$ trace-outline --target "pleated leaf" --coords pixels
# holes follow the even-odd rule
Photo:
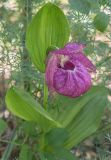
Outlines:
[[[86,103],[88,103],[94,96],[98,96],[99,92],[100,94],[101,87],[93,87],[91,90],[84,95],[80,97],[73,99],[75,98],[64,97],[66,96],[57,95],[56,100],[55,98],[55,102],[53,99],[53,103],[57,105],[55,106],[58,106],[58,109],[56,110],[52,108],[51,110],[50,108],[50,112],[56,120],[57,120],[65,127],[73,120],[75,116],[79,113]]]
[[[67,42],[68,41],[70,32],[69,31],[69,26],[66,18],[64,14],[60,8],[55,5],[51,3],[48,3],[42,7],[34,17],[32,21],[29,25],[27,30],[26,39],[26,46],[29,52],[32,61],[39,70],[43,72],[45,71],[45,64],[46,54],[46,50],[51,46],[63,47]]]
[[[106,105],[107,100],[106,96],[107,97],[108,92],[106,88],[101,86],[94,86],[96,87],[92,87],[92,89],[84,95],[75,99],[70,98],[63,96],[58,96],[56,100],[56,105],[58,105],[58,109],[53,109],[50,111],[51,113],[57,121],[63,125],[65,129],[69,132],[69,137],[67,141],[65,143],[65,147],[69,149],[76,145],[95,132],[99,126],[104,109]]]
[[[98,88],[98,87],[95,89],[99,89],[98,95],[96,94],[96,90],[95,92],[95,96],[86,103],[81,110],[74,118],[70,124],[66,127],[69,132],[69,139],[65,142],[65,146],[68,148],[71,148],[79,143],[89,136],[93,134],[98,128],[99,127],[102,116],[107,103],[107,89],[103,88]]]
[[[45,108],[42,108],[40,104],[33,99],[29,94],[17,88],[12,87],[14,88],[9,89],[6,95],[6,103],[8,108],[12,113],[21,118],[25,120],[30,121],[37,122],[37,123],[44,131],[48,131],[51,127],[61,127],[61,125],[54,120],[49,114],[48,112],[43,109]]]

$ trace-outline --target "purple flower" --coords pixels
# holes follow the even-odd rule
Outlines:
[[[71,97],[77,97],[81,95],[89,90],[92,84],[91,81],[91,77],[90,72],[95,72],[96,68],[95,67],[89,59],[84,55],[83,50],[85,46],[83,44],[73,43],[68,43],[64,48],[53,51],[49,53],[50,58],[49,58],[47,62],[46,73],[46,82],[48,86],[51,91],[55,91],[60,94]]]

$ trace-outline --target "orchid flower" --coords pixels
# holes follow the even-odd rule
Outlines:
[[[52,51],[49,53],[50,57],[47,61],[46,72],[46,82],[48,86],[49,90],[50,90],[69,97],[78,97],[80,96],[89,90],[92,85],[91,78],[91,72],[95,72],[96,69],[92,62],[84,55],[83,50],[85,46],[85,45],[77,43],[68,43],[65,47],[57,50]]]

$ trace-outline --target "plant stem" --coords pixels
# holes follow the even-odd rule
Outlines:
[[[43,105],[45,109],[47,109],[47,105],[48,95],[48,88],[45,81],[45,77],[44,79],[44,94]]]
[[[0,142],[9,144],[13,144],[17,146],[21,146],[21,144],[15,142],[11,142],[7,140],[4,140],[0,139]]]

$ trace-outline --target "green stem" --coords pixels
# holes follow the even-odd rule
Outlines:
[[[0,139],[0,142],[8,144],[12,144],[17,146],[21,146],[21,144],[19,143],[14,142],[16,141],[11,142],[7,140],[4,140]]]
[[[43,105],[45,109],[47,109],[47,105],[48,95],[48,88],[46,84],[45,79],[44,80],[44,94]]]

